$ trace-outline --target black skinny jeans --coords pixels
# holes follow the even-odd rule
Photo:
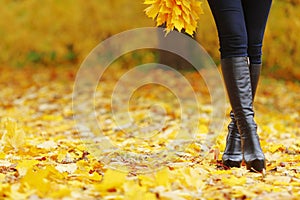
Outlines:
[[[221,58],[239,57],[244,56],[249,56],[250,63],[257,64],[261,64],[262,48],[262,44],[267,20],[272,2],[272,0],[208,0],[209,5],[215,20],[218,32],[220,45]]]

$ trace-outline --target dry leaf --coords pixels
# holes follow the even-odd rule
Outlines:
[[[145,9],[146,15],[151,18],[156,20],[158,26],[163,25],[161,24],[166,24],[166,32],[168,33],[176,28],[180,33],[184,29],[187,34],[193,35],[196,29],[197,25],[197,20],[199,19],[199,15],[204,13],[201,6],[202,2],[195,0],[145,0],[143,4],[151,5]]]
[[[22,128],[19,127],[17,122],[15,119],[9,118],[5,118],[1,120],[0,125],[1,125],[0,127],[2,127],[3,133],[1,141],[2,145],[8,145],[12,147],[16,150],[19,150],[25,142],[25,133]]]

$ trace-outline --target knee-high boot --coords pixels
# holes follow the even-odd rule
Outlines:
[[[235,166],[239,166],[241,161],[241,157],[239,152],[241,152],[244,160],[247,166],[247,169],[257,171],[262,171],[265,167],[265,158],[260,146],[259,139],[257,132],[257,126],[254,120],[254,113],[252,103],[258,80],[260,69],[258,72],[258,65],[253,65],[249,70],[247,57],[238,57],[234,58],[230,58],[222,59],[221,62],[223,75],[227,91],[234,115],[234,119],[236,123],[237,131],[232,131],[230,136],[226,139],[234,138],[228,141],[231,143],[226,148],[223,158],[224,165]],[[250,71],[253,74],[257,74],[251,79]],[[240,135],[240,144],[238,141],[238,135]],[[234,126],[232,126],[232,130],[234,130]],[[239,149],[239,143],[240,145],[240,150]],[[234,124],[233,120],[232,124]]]
[[[240,167],[243,158],[241,146],[241,136],[238,130],[234,116],[233,110],[232,112],[231,110],[230,115],[231,121],[228,126],[228,132],[226,140],[226,147],[223,154],[222,159],[224,165],[230,167]],[[253,103],[255,96],[259,79],[262,65],[260,64],[254,64],[250,63],[249,67],[250,73],[251,84]]]

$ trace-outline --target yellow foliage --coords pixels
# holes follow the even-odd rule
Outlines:
[[[197,20],[199,19],[199,15],[204,13],[201,6],[202,2],[195,0],[145,0],[143,4],[151,5],[145,9],[146,15],[151,18],[156,20],[156,25],[159,26],[165,23],[167,33],[175,29],[181,32],[183,29],[187,33],[191,35],[196,31],[197,25]]]
[[[66,186],[63,186],[59,188],[59,189],[52,192],[51,193],[49,196],[53,198],[58,199],[62,198],[66,196],[69,196],[70,195],[72,191]]]
[[[170,178],[170,173],[168,168],[164,168],[164,169],[159,170],[156,175],[156,184],[159,186],[170,187],[169,176]]]
[[[60,1],[46,0],[42,3],[38,0],[19,1],[9,0],[0,0],[1,4],[6,6],[0,7],[0,18],[5,20],[0,20],[0,34],[1,38],[0,49],[0,63],[11,66],[26,66],[36,64],[49,66],[70,64],[78,66],[95,46],[108,37],[120,32],[138,27],[153,26],[153,21],[144,14],[145,6],[141,1],[119,0],[108,0],[104,1],[94,0],[68,0]],[[298,37],[300,26],[299,12],[300,8],[299,0],[290,0],[286,1],[274,1],[267,27],[263,49],[264,73],[270,76],[288,79],[300,80],[300,59],[299,55],[300,45]],[[197,4],[201,3],[201,9],[195,14],[199,16],[203,9],[204,14],[198,19],[199,26],[196,32],[196,38],[214,59],[219,60],[218,41],[216,28],[207,1],[185,0],[171,0],[147,0],[148,11],[152,17],[159,14],[156,18],[156,23],[161,24],[169,19],[168,26],[170,30],[177,27],[180,31],[183,26],[196,26],[197,19],[185,14],[190,10],[196,10]],[[187,2],[195,2],[195,7],[190,9]],[[160,5],[156,2],[165,2]],[[170,11],[171,6],[176,6]]]
[[[242,177],[238,178],[236,176],[230,175],[232,176],[227,177],[223,179],[222,178],[222,183],[224,183],[224,185],[231,186],[243,186],[246,182],[246,177]]]
[[[95,188],[98,190],[102,191],[106,191],[110,189],[119,188],[122,186],[126,179],[127,174],[126,173],[114,170],[108,169],[105,173],[105,175],[102,180],[100,184],[95,185]]]
[[[22,178],[21,182],[26,186],[33,190],[37,190],[38,194],[45,194],[51,191],[51,186],[50,182],[46,180],[46,176],[47,177],[49,173],[49,169],[48,168],[44,169],[38,169],[30,168],[27,172],[25,176]]]
[[[36,160],[23,160],[19,162],[16,168],[21,176],[24,176],[25,175],[27,171],[32,169],[34,165],[35,165],[39,162]]]
[[[4,146],[8,145],[12,147],[17,150],[20,148],[21,148],[25,141],[25,132],[18,126],[17,121],[11,118],[5,118],[1,120],[0,124],[2,131],[3,135],[2,136],[1,142]]]
[[[299,199],[300,173],[300,142],[299,138],[300,130],[300,84],[289,81],[280,81],[263,77],[256,99],[255,106],[257,111],[255,116],[258,123],[260,137],[267,160],[267,173],[265,177],[258,173],[251,173],[244,167],[225,170],[220,163],[221,156],[226,138],[226,126],[216,137],[214,148],[208,149],[203,141],[208,131],[205,127],[211,122],[209,109],[198,110],[196,105],[190,105],[189,117],[193,117],[193,112],[201,112],[201,126],[196,131],[194,141],[180,151],[180,147],[185,145],[185,138],[176,137],[178,124],[189,128],[190,118],[179,120],[181,116],[172,114],[179,108],[170,95],[163,88],[145,87],[140,91],[136,91],[136,97],[146,95],[139,101],[129,100],[135,104],[130,110],[138,123],[145,119],[149,110],[144,109],[163,101],[162,107],[166,109],[167,126],[154,135],[148,134],[147,130],[139,137],[140,131],[120,133],[110,115],[109,106],[105,106],[105,110],[98,116],[101,121],[105,121],[105,127],[103,131],[121,151],[112,152],[108,151],[99,151],[99,144],[102,149],[105,144],[102,137],[93,137],[82,144],[82,139],[87,136],[85,130],[75,130],[73,118],[64,114],[62,107],[66,109],[72,109],[72,89],[74,82],[74,76],[68,76],[76,73],[76,68],[27,68],[23,69],[5,68],[0,68],[0,99],[1,133],[3,145],[0,154],[0,199],[164,199],[267,199]],[[117,74],[122,75],[127,71],[117,67],[110,70],[109,77],[102,82],[105,86],[96,91],[101,91],[102,96],[98,96],[96,107],[106,103],[114,88]],[[168,149],[176,152],[165,161],[163,157],[168,155],[160,152],[169,144]],[[128,171],[124,173],[118,170],[108,169],[107,165],[116,166]],[[93,148],[89,148],[89,143],[96,144],[97,156],[93,156]],[[40,102],[47,104],[54,109],[41,109]],[[194,76],[194,72],[185,73],[187,79]],[[203,99],[210,99],[209,93],[203,92]],[[161,113],[152,116],[153,121],[159,119]],[[198,102],[204,107],[209,106],[210,102]],[[192,85],[196,87],[197,79],[192,79]],[[193,131],[186,127],[186,132]],[[130,157],[133,153],[138,157]],[[158,75],[163,73],[159,70]]]
[[[155,200],[157,199],[155,194],[148,191],[147,187],[143,186],[141,186],[135,181],[132,180],[125,182],[124,185],[125,196],[124,199],[127,200],[137,199],[150,200]]]

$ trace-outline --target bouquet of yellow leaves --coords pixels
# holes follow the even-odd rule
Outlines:
[[[156,20],[156,25],[159,26],[165,24],[166,26],[166,32],[168,33],[176,28],[179,31],[185,30],[185,32],[191,35],[195,32],[197,25],[197,21],[199,18],[199,14],[203,14],[203,10],[201,6],[202,2],[195,0],[145,0],[143,4],[151,5],[145,9],[146,15],[151,18]]]

